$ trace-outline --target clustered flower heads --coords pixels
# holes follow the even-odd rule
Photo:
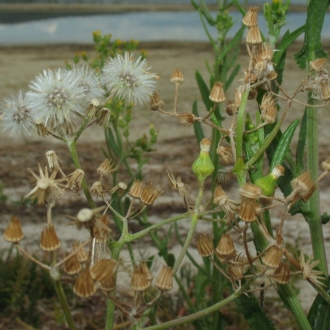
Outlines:
[[[107,62],[101,74],[97,74],[93,69],[85,65],[74,66],[72,70],[60,68],[56,70],[46,69],[29,83],[29,90],[25,93],[20,91],[17,96],[13,96],[4,100],[1,109],[1,121],[3,129],[9,132],[12,136],[31,135],[36,131],[40,136],[46,136],[49,131],[66,133],[71,136],[76,125],[77,117],[94,116],[98,124],[106,124],[109,119],[107,108],[101,108],[102,102],[108,91],[111,97],[115,97],[139,104],[148,103],[155,90],[155,80],[157,76],[150,72],[145,59],[141,57],[135,59],[133,55],[126,52],[123,56],[118,55]]]

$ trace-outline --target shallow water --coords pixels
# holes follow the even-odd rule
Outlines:
[[[37,15],[38,20],[20,23],[4,24],[0,24],[0,44],[4,45],[62,43],[92,43],[91,33],[99,29],[103,33],[111,33],[114,38],[123,40],[134,39],[142,41],[183,40],[181,41],[208,41],[204,31],[197,12],[189,12],[139,12],[108,15],[69,16],[65,17],[46,18],[41,14]],[[287,16],[288,23],[284,31],[287,29],[294,30],[303,24],[306,17],[306,13],[292,13]],[[230,39],[240,27],[241,17],[239,12],[231,12],[236,23],[228,35]],[[330,38],[330,15],[327,13],[323,30],[323,38]],[[267,31],[267,27],[263,18],[260,14],[259,23],[262,31]],[[210,31],[213,36],[216,36],[216,32],[214,28]]]

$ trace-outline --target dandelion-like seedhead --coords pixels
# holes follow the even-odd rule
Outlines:
[[[31,111],[28,105],[25,94],[20,90],[17,96],[13,96],[9,99],[5,99],[2,108],[1,120],[2,126],[5,131],[9,131],[10,136],[17,136],[19,137],[22,132],[25,136],[33,134],[36,127],[34,122],[31,116]]]
[[[124,56],[118,55],[107,62],[103,68],[102,82],[104,83],[111,96],[125,99],[129,102],[132,102],[136,104],[142,104],[149,102],[150,98],[155,90],[155,79],[158,77],[154,74],[149,72],[150,67],[148,67],[145,59],[140,56],[135,60],[132,54],[126,52]]]
[[[83,114],[87,106],[82,104],[86,96],[86,92],[85,88],[81,83],[82,78],[78,76],[77,71],[72,71],[61,69],[56,70],[58,71],[45,70],[33,80],[31,82],[29,86],[31,91],[27,92],[26,96],[29,108],[31,109],[31,115],[35,121],[41,122],[48,128],[53,129],[64,123],[71,123],[72,119],[71,118],[72,114]]]
[[[75,75],[77,79],[78,86],[83,87],[83,93],[85,97],[81,100],[83,101],[83,106],[86,106],[86,104],[90,103],[92,99],[102,99],[104,95],[104,90],[101,85],[98,79],[98,76],[96,76],[94,71],[89,67],[84,65],[75,66],[72,71],[73,75]]]

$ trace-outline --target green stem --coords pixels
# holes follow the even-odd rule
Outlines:
[[[170,328],[174,328],[182,324],[187,324],[199,319],[207,316],[215,312],[218,312],[220,308],[228,304],[233,301],[237,298],[244,293],[244,292],[249,286],[254,279],[255,278],[251,278],[250,280],[245,283],[242,287],[227,298],[222,300],[219,302],[211,306],[191,315],[170,321],[165,323],[152,326],[144,328],[144,330],[161,330]]]
[[[284,285],[278,285],[278,290],[283,300],[290,306],[290,309],[294,316],[300,330],[311,330],[311,327],[309,323],[306,315],[296,295],[294,290],[290,284],[286,284]],[[284,300],[283,297],[284,297],[286,298]]]
[[[76,169],[82,169],[80,164],[76,148],[76,140],[67,140],[66,143],[68,147],[73,161]],[[91,209],[96,207],[88,188],[85,178],[84,177],[81,183],[81,186],[83,190],[88,203]]]
[[[198,222],[199,216],[199,209],[202,199],[204,191],[204,181],[200,182],[200,185],[198,193],[195,204],[194,211],[191,217],[191,222],[189,230],[184,244],[179,256],[178,257],[172,270],[174,275],[175,274],[179,267],[185,255],[193,236],[195,229],[196,226]]]
[[[54,284],[58,299],[59,302],[61,306],[61,308],[66,318],[66,321],[70,330],[75,330],[77,329],[75,325],[75,323],[71,314],[69,306],[67,302],[66,297],[64,292],[63,287],[60,281],[54,281]]]

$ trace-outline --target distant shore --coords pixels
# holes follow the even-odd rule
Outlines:
[[[26,13],[47,13],[80,14],[107,14],[125,12],[167,11],[191,11],[195,10],[191,4],[118,4],[44,4],[34,3],[32,4],[0,4],[0,13],[4,14],[17,13],[21,14]],[[306,5],[290,5],[290,12],[301,12],[306,11]],[[215,12],[219,7],[216,5],[208,5],[208,9]],[[230,10],[237,10],[237,7],[231,7]],[[248,5],[253,6],[253,2]]]

